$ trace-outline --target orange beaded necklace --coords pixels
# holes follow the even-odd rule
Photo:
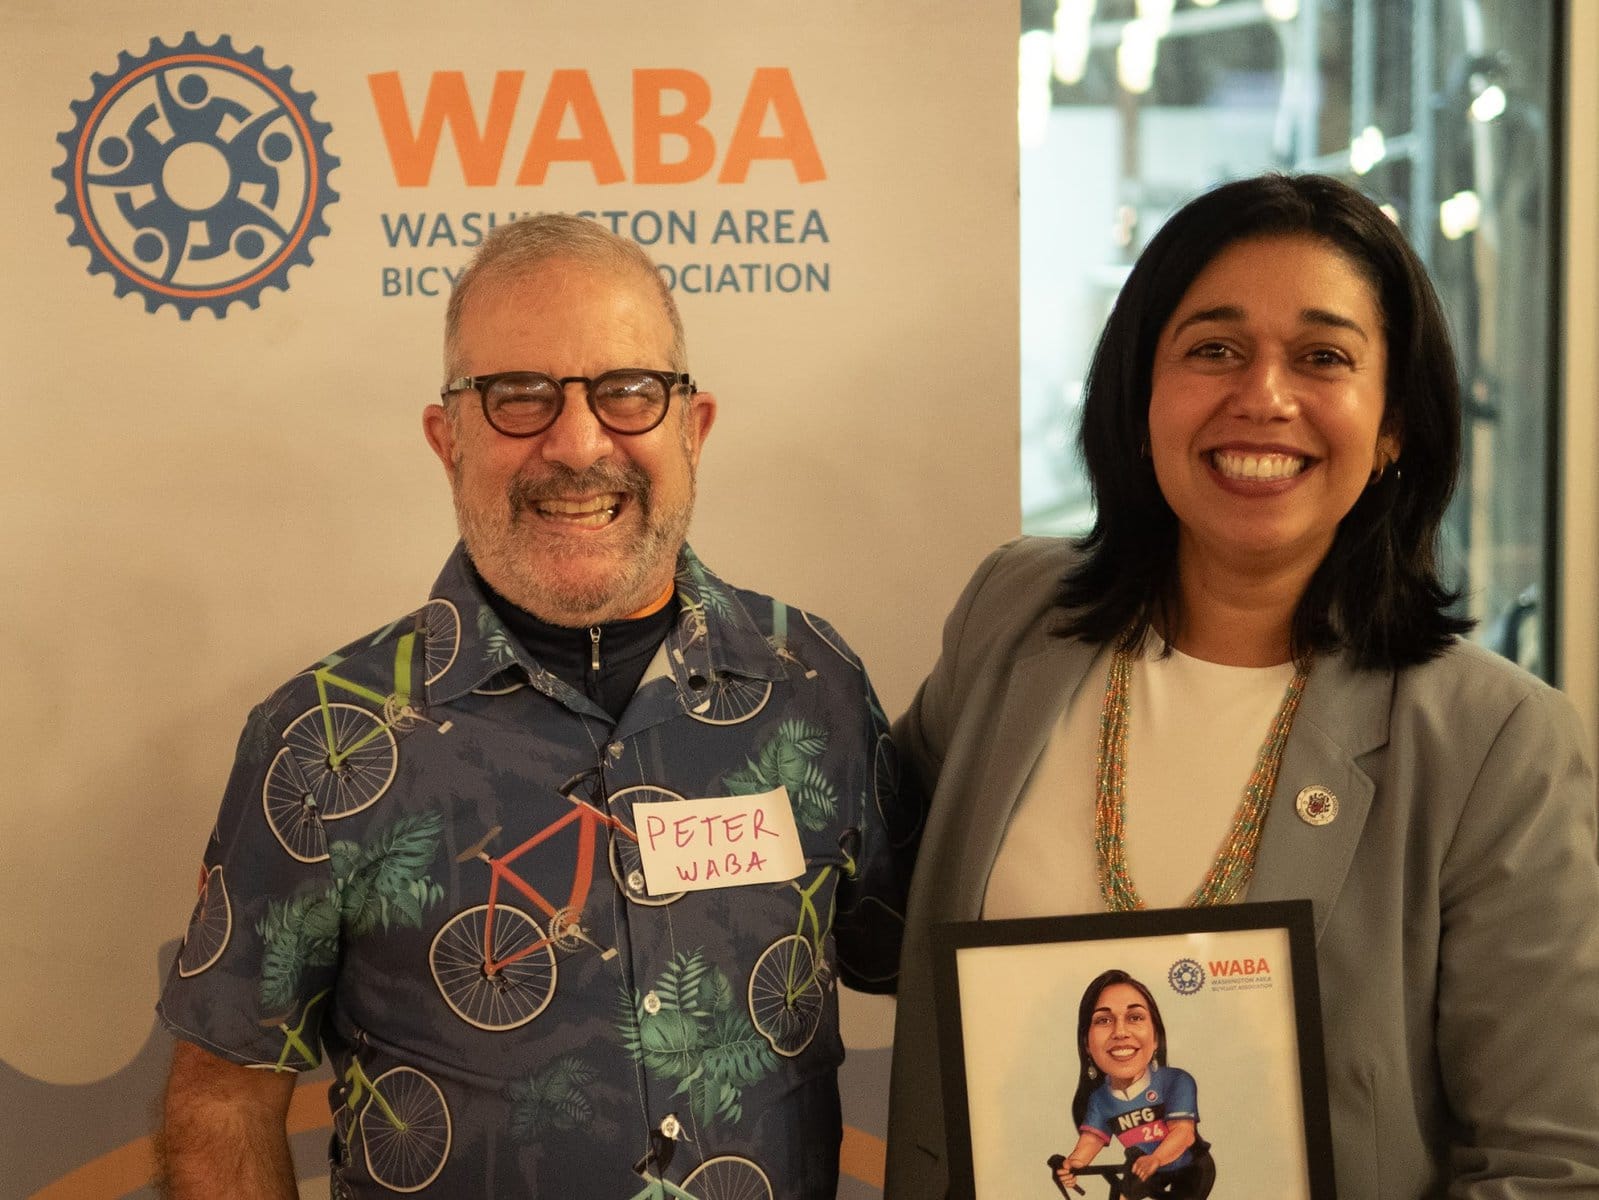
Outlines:
[[[1095,845],[1101,894],[1109,911],[1125,911],[1145,908],[1130,875],[1125,848],[1125,779],[1133,654],[1127,646],[1118,646],[1112,657],[1100,720],[1096,774]],[[1308,667],[1298,666],[1262,747],[1227,836],[1207,874],[1186,902],[1189,907],[1225,904],[1235,901],[1252,876],[1263,826],[1276,784],[1283,752],[1308,676]]]

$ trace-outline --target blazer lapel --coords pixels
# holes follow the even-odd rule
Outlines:
[[[1313,900],[1316,935],[1320,937],[1346,877],[1371,806],[1375,785],[1356,760],[1387,743],[1394,678],[1392,671],[1354,670],[1341,655],[1318,660],[1313,668],[1283,758],[1272,804],[1263,830],[1257,863],[1247,899],[1253,901],[1305,898]],[[1312,823],[1301,810],[1310,788],[1323,788],[1336,799],[1336,816],[1322,824]]]

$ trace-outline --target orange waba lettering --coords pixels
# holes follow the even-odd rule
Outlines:
[[[634,70],[633,107],[634,181],[638,183],[685,183],[704,177],[714,165],[716,146],[711,134],[701,122],[711,107],[712,95],[708,82],[695,72],[677,69]],[[677,161],[665,162],[663,143],[668,136],[680,138],[687,144],[687,153]],[[681,108],[669,114],[662,111],[664,95],[670,90],[682,96]]]
[[[386,72],[369,76],[369,87],[398,186],[423,187],[429,183],[444,125],[449,126],[466,183],[470,186],[491,186],[497,183],[524,75],[521,71],[498,71],[489,102],[487,124],[480,130],[462,71],[438,71],[430,79],[419,124],[413,127],[398,72]]]
[[[447,129],[466,185],[486,188],[499,183],[520,106],[525,72],[496,71],[482,117],[462,71],[433,71],[416,118],[397,71],[369,75],[369,88],[397,185],[425,188],[431,181]],[[692,183],[715,172],[718,146],[708,119],[713,105],[712,85],[700,74],[680,67],[632,71],[632,180],[644,184]],[[615,184],[628,178],[602,104],[588,70],[560,69],[553,71],[533,119],[514,182],[522,186],[541,186],[556,163],[587,164],[597,184]],[[745,93],[717,180],[723,183],[744,183],[756,161],[788,162],[798,183],[823,181],[827,174],[791,73],[785,68],[757,68]]]
[[[617,183],[626,178],[592,84],[585,70],[564,69],[554,71],[516,180],[519,185],[539,185],[544,182],[550,163],[558,161],[586,161],[591,164],[597,184]],[[576,137],[564,138],[560,133],[567,111],[573,115],[578,132]]]
[[[826,175],[790,72],[785,68],[757,68],[751,82],[718,181],[722,183],[741,183],[746,180],[751,162],[756,159],[786,159],[792,163],[798,181],[802,183],[824,180]],[[780,131],[777,135],[768,137],[761,134],[768,112],[772,115]]]

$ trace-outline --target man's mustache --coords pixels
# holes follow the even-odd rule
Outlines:
[[[557,464],[550,467],[537,478],[518,476],[510,481],[507,492],[509,506],[513,516],[519,516],[544,501],[580,495],[613,492],[630,496],[637,501],[646,515],[649,511],[652,491],[649,475],[636,465],[597,464],[580,472]]]

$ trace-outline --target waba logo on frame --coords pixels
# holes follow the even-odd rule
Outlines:
[[[1185,957],[1175,961],[1170,968],[1168,974],[1168,981],[1173,990],[1180,995],[1191,995],[1196,993],[1205,985],[1206,975],[1204,967],[1194,959]]]
[[[170,303],[185,320],[203,306],[220,318],[236,300],[255,308],[265,287],[287,290],[290,266],[311,264],[310,243],[329,231],[322,214],[337,197],[327,178],[339,162],[325,148],[330,126],[311,118],[313,94],[292,89],[289,68],[268,69],[259,47],[241,55],[225,35],[208,47],[192,31],[174,48],[155,40],[142,58],[123,51],[113,74],[93,76],[93,96],[72,105],[76,125],[59,137],[67,156],[53,173],[66,190],[57,208],[75,222],[69,242],[89,249],[89,272],[110,274],[118,297],[137,291],[150,313]]]

